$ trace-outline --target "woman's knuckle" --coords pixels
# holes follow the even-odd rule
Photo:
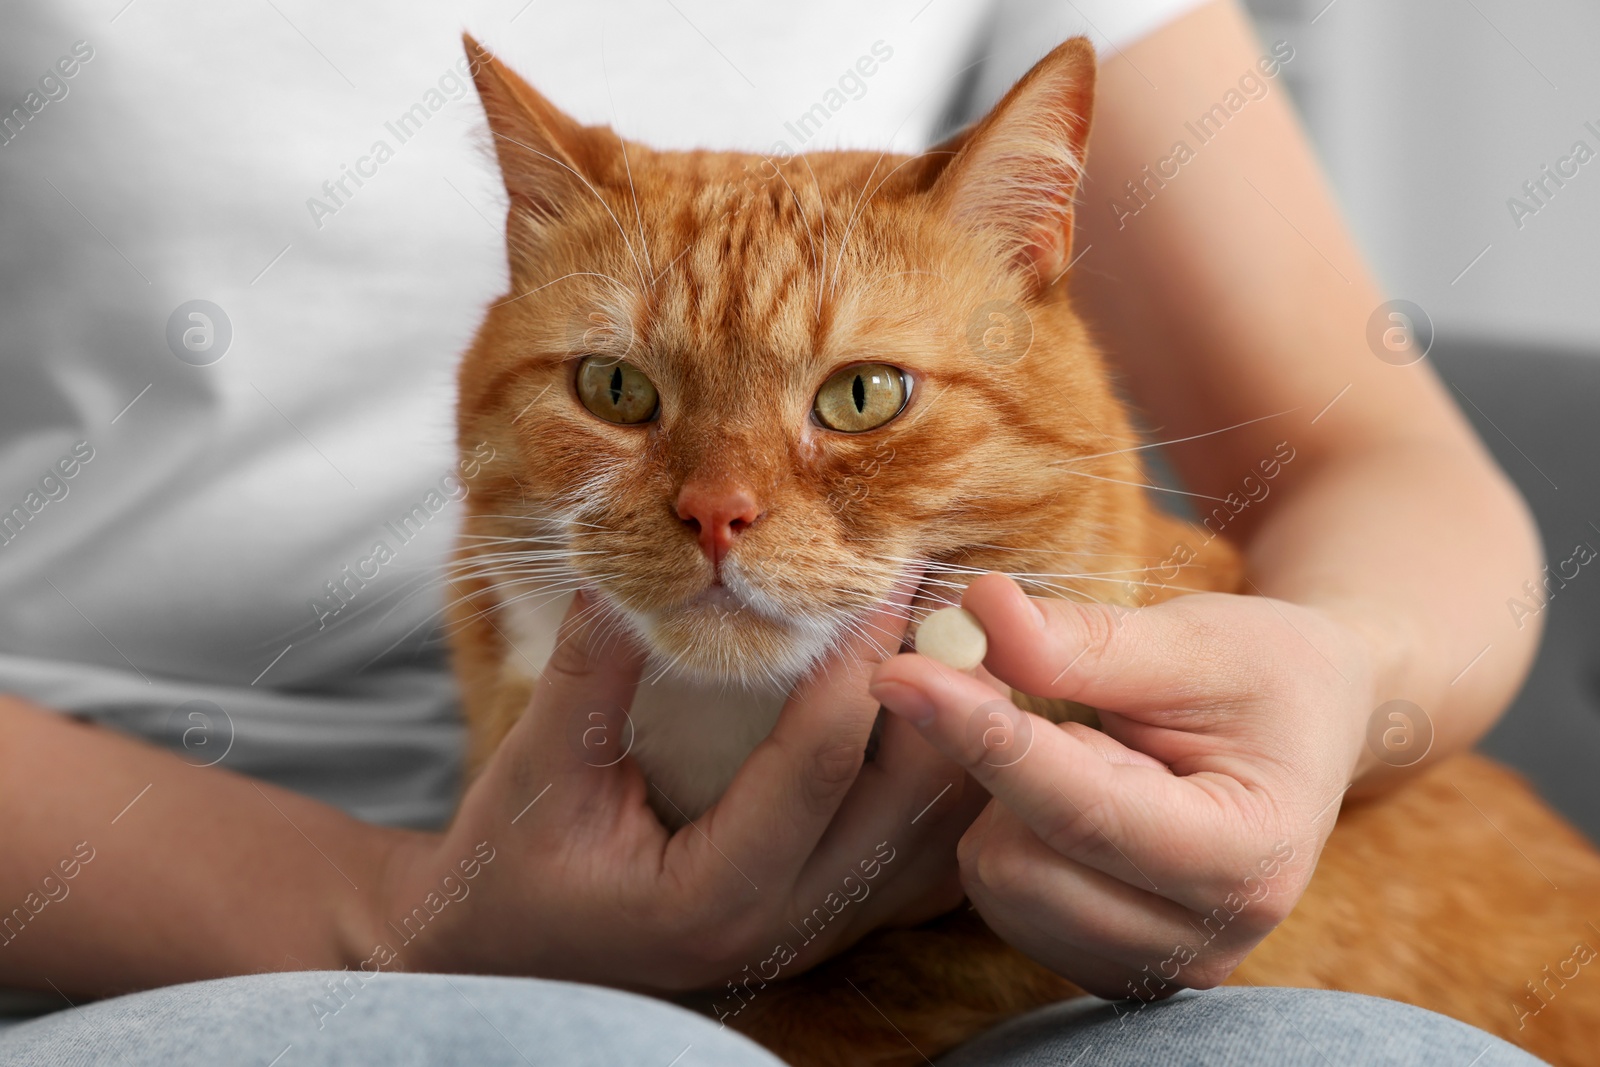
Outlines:
[[[990,894],[1003,898],[1014,898],[1023,894],[1034,878],[1033,864],[1019,849],[1002,846],[983,849],[975,861],[974,869],[978,881]]]
[[[1186,970],[1186,985],[1196,989],[1210,989],[1221,985],[1231,977],[1243,960],[1244,953],[1225,951],[1200,955]]]
[[[1080,650],[1077,654],[1081,659],[1083,667],[1088,670],[1103,662],[1109,655],[1118,637],[1118,632],[1122,624],[1122,617],[1109,608],[1097,605],[1085,605],[1073,614],[1075,621],[1073,639]]]
[[[1116,825],[1115,814],[1104,799],[1096,798],[1084,801],[1082,805],[1067,804],[1054,807],[1043,816],[1043,824],[1040,828],[1040,839],[1058,854],[1084,859],[1106,848],[1112,840],[1106,834],[1105,827]]]
[[[1256,917],[1263,934],[1270,931],[1288,919],[1295,907],[1299,896],[1299,890],[1288,892],[1268,893],[1261,901]]]
[[[802,779],[806,793],[805,800],[811,811],[825,813],[831,810],[843,792],[851,786],[859,774],[864,758],[864,748],[854,737],[840,734],[831,737],[812,752],[806,773]]]
[[[981,837],[969,832],[963,835],[957,843],[956,855],[958,868],[964,878],[977,875],[977,865],[983,846]]]

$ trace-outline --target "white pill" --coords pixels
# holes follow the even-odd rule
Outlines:
[[[919,626],[915,641],[917,652],[959,670],[970,671],[982,663],[987,653],[987,636],[980,622],[973,614],[961,608],[952,607],[938,610],[930,614]]]

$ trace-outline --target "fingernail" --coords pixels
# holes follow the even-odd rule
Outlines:
[[[906,684],[891,681],[869,685],[869,694],[890,711],[920,727],[930,725],[936,714],[936,709],[931,701],[920,691]]]
[[[1024,598],[1031,612],[1035,623],[1038,627],[1042,628],[1045,624],[1045,620],[1040,607],[1036,599],[1025,595]]]

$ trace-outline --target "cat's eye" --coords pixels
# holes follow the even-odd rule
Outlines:
[[[881,426],[895,417],[904,408],[910,392],[908,379],[904,372],[892,366],[874,363],[853,365],[836,372],[823,385],[816,396],[814,408],[815,416],[822,425],[843,432],[861,432]]]
[[[582,361],[577,372],[576,386],[580,401],[595,415],[610,422],[621,424],[645,423],[656,415],[659,403],[657,390],[647,377],[631,363],[611,357],[589,356]]]

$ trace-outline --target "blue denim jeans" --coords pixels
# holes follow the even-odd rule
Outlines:
[[[773,1067],[780,1062],[746,1039],[683,1009],[649,998],[593,986],[534,979],[397,973],[362,978],[349,972],[302,972],[235,977],[147,991],[58,1011],[35,1019],[0,1023],[0,1064],[195,1067],[236,1064],[258,1067],[403,1067],[407,1065],[626,1067]],[[1527,1067],[1541,1062],[1472,1027],[1416,1008],[1362,996],[1318,991],[1254,988],[1188,992],[1133,1013],[1094,999],[1067,1002],[1017,1019],[942,1058],[939,1067],[1135,1067],[1355,1067]]]

